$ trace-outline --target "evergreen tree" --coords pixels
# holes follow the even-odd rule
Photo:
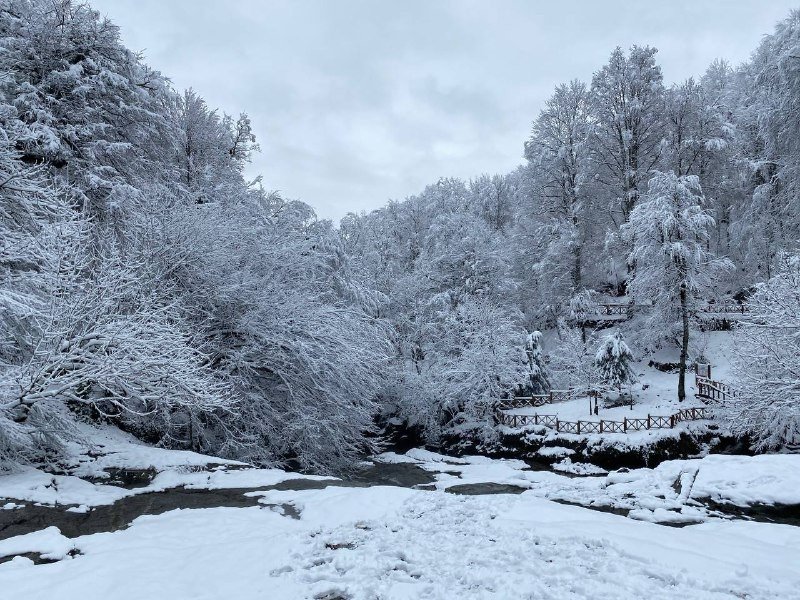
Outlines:
[[[622,385],[629,385],[636,382],[637,378],[631,364],[634,359],[632,352],[623,339],[622,333],[618,330],[604,337],[595,355],[594,364],[601,382],[610,387],[616,388],[621,395]]]
[[[542,334],[538,331],[533,331],[527,335],[525,349],[528,361],[528,379],[529,391],[533,394],[542,394],[548,392],[551,386],[550,381],[550,375],[545,363],[542,345]]]

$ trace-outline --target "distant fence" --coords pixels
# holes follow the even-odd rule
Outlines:
[[[684,421],[704,420],[711,418],[711,410],[706,407],[694,407],[679,410],[671,415],[649,415],[645,418],[625,418],[621,421],[611,420],[589,421],[567,421],[559,420],[557,415],[525,415],[509,414],[499,410],[495,415],[498,424],[514,428],[532,426],[543,426],[554,429],[560,433],[584,434],[593,433],[626,433],[633,431],[674,428],[678,424]]]
[[[637,311],[651,309],[649,305],[634,304],[628,303],[598,303],[594,312],[587,314],[578,320],[579,322],[588,323],[596,322],[606,320],[625,320],[629,318]],[[750,311],[748,304],[733,302],[725,302],[721,303],[710,303],[696,310],[696,315],[741,315],[748,314]]]
[[[546,394],[533,395],[529,396],[516,396],[511,398],[498,400],[496,407],[499,410],[513,409],[527,407],[541,407],[547,404],[551,404],[570,400],[577,397],[577,391],[572,389],[565,390],[552,390]]]
[[[500,400],[495,406],[495,419],[498,424],[515,428],[531,426],[543,426],[554,429],[560,433],[584,434],[593,433],[625,433],[644,430],[673,428],[683,421],[705,420],[711,418],[711,409],[706,407],[696,407],[681,409],[671,415],[649,415],[645,418],[625,418],[621,421],[613,420],[585,421],[565,421],[552,414],[538,414],[528,415],[510,414],[504,411],[527,407],[539,408],[546,405],[578,398],[582,392],[574,389],[552,390],[546,394],[516,397]],[[735,396],[739,393],[726,383],[695,375],[696,397],[706,404],[722,401]]]
[[[724,314],[728,313],[733,314],[745,314],[750,312],[749,306],[745,304],[733,303],[708,304],[699,310],[700,313],[719,314]]]

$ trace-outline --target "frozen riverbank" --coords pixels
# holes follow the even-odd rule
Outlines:
[[[257,469],[189,453],[174,453],[137,445],[123,436],[111,435],[89,456],[77,454],[71,469],[92,481],[65,474],[56,476],[31,469],[0,478],[0,520],[19,522],[0,542],[0,589],[14,597],[88,600],[106,598],[242,599],[271,597],[285,599],[460,598],[794,598],[800,582],[800,527],[741,520],[752,507],[797,502],[799,456],[719,457],[665,463],[656,468],[577,478],[531,468],[524,461],[444,456],[418,449],[403,455],[383,454],[348,479],[309,477],[276,469]],[[114,480],[97,481],[110,469],[120,479],[121,468],[150,475],[124,487]],[[696,524],[674,529],[656,523]],[[710,503],[741,512],[719,510]]]

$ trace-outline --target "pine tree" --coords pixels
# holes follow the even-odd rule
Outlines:
[[[529,333],[526,340],[525,349],[528,358],[529,378],[529,388],[532,394],[542,394],[548,392],[551,386],[550,381],[550,375],[545,363],[542,347],[542,334],[538,331],[534,331]]]
[[[622,385],[629,385],[636,382],[637,378],[630,363],[634,360],[632,352],[623,339],[621,332],[617,331],[604,337],[595,355],[594,364],[598,372],[600,381],[606,385],[617,389],[621,395]]]

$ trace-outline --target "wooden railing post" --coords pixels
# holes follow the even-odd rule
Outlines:
[[[604,429],[603,421],[601,418],[599,426],[600,430],[600,433],[603,433]]]
[[[651,417],[649,413],[647,416],[647,429],[649,430],[651,426]]]
[[[623,428],[625,433],[627,433],[627,417],[624,417],[623,422]]]
[[[581,432],[581,422],[579,419],[577,422],[577,434],[580,434]]]

